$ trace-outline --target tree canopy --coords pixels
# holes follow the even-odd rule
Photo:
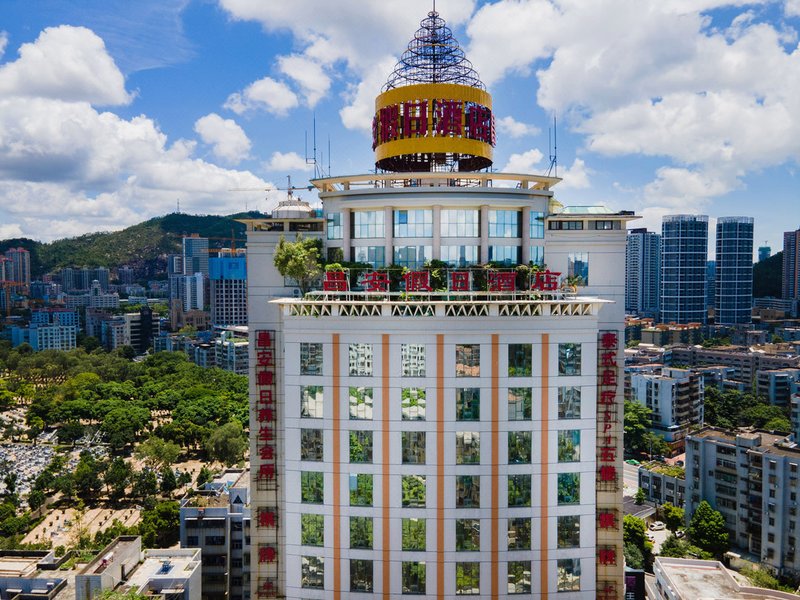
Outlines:
[[[729,548],[729,535],[725,526],[725,520],[721,513],[713,509],[706,500],[700,502],[691,519],[687,531],[688,537],[694,545],[717,556],[721,556]]]
[[[287,242],[282,236],[275,251],[274,258],[274,265],[282,276],[294,279],[303,294],[309,291],[314,281],[318,279],[322,272],[322,265],[321,240],[314,238],[305,238],[299,235],[295,242]]]

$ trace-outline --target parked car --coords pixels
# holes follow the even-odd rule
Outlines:
[[[685,531],[683,530],[677,530],[675,534],[678,539],[683,538],[685,535]]]
[[[649,524],[649,529],[652,531],[657,531],[664,530],[666,527],[665,523],[660,521],[656,521]]]

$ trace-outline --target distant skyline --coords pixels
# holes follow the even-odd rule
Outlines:
[[[363,0],[268,2],[261,0],[85,0],[79,3],[56,0],[5,0],[0,7],[0,238],[24,236],[45,241],[89,232],[118,229],[175,210],[179,200],[182,212],[222,214],[273,207],[281,193],[229,191],[238,188],[285,187],[287,174],[300,187],[313,175],[305,159],[305,139],[316,115],[318,147],[334,175],[369,172],[373,167],[370,134],[373,100],[431,4],[429,0],[382,2]],[[558,115],[558,169],[564,180],[554,190],[562,204],[602,204],[644,215],[632,225],[660,232],[663,214],[694,213],[710,215],[710,232],[719,216],[754,216],[756,247],[766,244],[780,251],[783,232],[800,228],[797,167],[800,156],[800,0],[496,0],[438,0],[437,9],[450,26],[492,94],[498,130],[494,167],[499,170],[546,173],[553,115]]]

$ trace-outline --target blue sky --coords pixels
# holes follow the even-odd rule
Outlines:
[[[178,199],[184,212],[224,214],[274,205],[282,192],[232,192],[234,188],[285,186],[287,174],[295,185],[304,185],[312,174],[305,163],[305,137],[316,115],[318,145],[333,174],[365,173],[373,167],[369,130],[373,99],[430,6],[430,1],[302,0],[268,2],[261,0],[36,0],[4,0],[0,6],[0,238],[23,235],[43,240],[119,228],[175,210]],[[800,152],[800,0],[438,0],[437,5],[493,95],[498,128],[495,169],[540,172],[547,170],[548,134],[554,113],[558,115],[559,200],[565,204],[602,204],[643,214],[641,225],[659,229],[661,215],[697,211],[711,216],[746,215],[756,218],[756,246],[766,241],[778,251],[784,230],[800,227],[797,169]]]

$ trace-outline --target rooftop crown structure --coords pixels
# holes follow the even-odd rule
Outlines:
[[[376,153],[376,167],[381,170],[398,172],[421,171],[475,171],[492,166],[492,150],[495,145],[491,95],[487,93],[476,72],[439,14],[433,9],[424,20],[376,100],[376,110],[373,122],[373,147]]]

